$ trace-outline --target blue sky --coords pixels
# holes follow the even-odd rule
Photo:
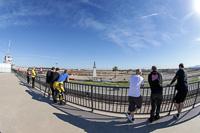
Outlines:
[[[45,67],[55,66],[57,62],[59,67],[71,69],[79,68],[80,69],[91,69],[95,60],[97,69],[112,69],[115,65],[120,69],[151,68],[152,65],[156,65],[159,68],[177,68],[179,63],[183,62],[186,67],[200,64],[200,2],[193,0],[105,0],[0,0],[0,62],[7,53],[9,40],[11,40],[10,54],[13,56],[13,63],[17,66],[32,67],[30,66]]]

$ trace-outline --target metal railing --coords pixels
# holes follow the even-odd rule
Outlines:
[[[70,83],[64,83],[65,93],[64,100],[71,103],[85,107],[90,108],[91,108],[92,112],[93,110],[97,110],[116,113],[126,113],[128,109],[128,93],[129,87],[118,87],[108,86],[92,85],[76,83],[68,82]],[[189,83],[188,93],[186,98],[184,102],[184,108],[189,107],[194,107],[196,103],[200,103],[200,89],[199,87],[200,81],[196,81],[198,82]],[[163,89],[163,99],[160,112],[162,113],[165,112],[169,112],[169,115],[171,111],[175,110],[175,108],[172,101],[176,91],[174,86],[169,86],[171,87],[164,86]],[[151,100],[150,102],[151,89],[148,87],[143,87],[145,88],[141,88],[141,94],[143,101],[141,109],[137,111],[137,114],[149,114],[151,109]],[[45,93],[46,87],[46,79],[43,75],[43,77],[36,76],[35,81],[35,86]],[[13,69],[13,72],[27,81],[26,72],[20,71],[22,72],[16,72],[18,71]],[[29,82],[32,82],[31,78]]]

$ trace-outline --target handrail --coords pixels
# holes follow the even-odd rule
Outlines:
[[[64,87],[66,92],[64,98],[66,102],[68,102],[79,105],[84,107],[91,108],[91,111],[95,110],[99,110],[108,112],[119,113],[123,113],[127,112],[128,108],[128,98],[127,98],[129,87],[104,86],[100,85],[93,85],[78,83],[74,83],[70,82],[68,83],[64,83]],[[174,86],[169,86],[171,87],[164,86],[163,89],[163,100],[161,106],[161,113],[168,112],[168,114],[175,109],[173,106],[173,99],[175,95],[176,91]],[[200,81],[194,81],[196,82],[189,83],[189,87],[187,96],[184,103],[184,108],[192,106],[193,107],[198,103],[200,103],[200,94],[199,87]],[[151,106],[150,99],[151,91],[150,87],[145,87],[141,88],[141,94],[143,98],[143,103],[141,109],[136,113],[139,114],[149,114],[150,112]],[[46,90],[46,81],[45,76],[41,77],[36,76],[35,82],[35,86],[37,87],[44,92],[44,96],[45,96]],[[24,79],[25,80],[27,80],[26,76],[26,72],[21,72],[23,71],[17,72],[18,71],[13,69],[13,72]],[[31,79],[30,82],[32,82]]]

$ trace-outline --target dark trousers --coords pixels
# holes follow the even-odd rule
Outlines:
[[[30,77],[28,75],[27,77],[27,83],[29,84],[30,81]]]
[[[32,77],[32,88],[34,88],[35,84],[35,77]]]
[[[162,93],[160,94],[151,94],[151,107],[152,107],[151,111],[150,118],[154,119],[155,110],[156,108],[156,116],[159,116],[160,111],[160,107],[163,99]]]
[[[53,100],[55,100],[55,94],[56,96],[55,91],[53,87],[53,83],[50,84],[52,95]]]

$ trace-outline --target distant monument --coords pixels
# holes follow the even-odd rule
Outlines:
[[[93,78],[94,80],[97,76],[96,75],[96,65],[94,61],[93,72]]]

